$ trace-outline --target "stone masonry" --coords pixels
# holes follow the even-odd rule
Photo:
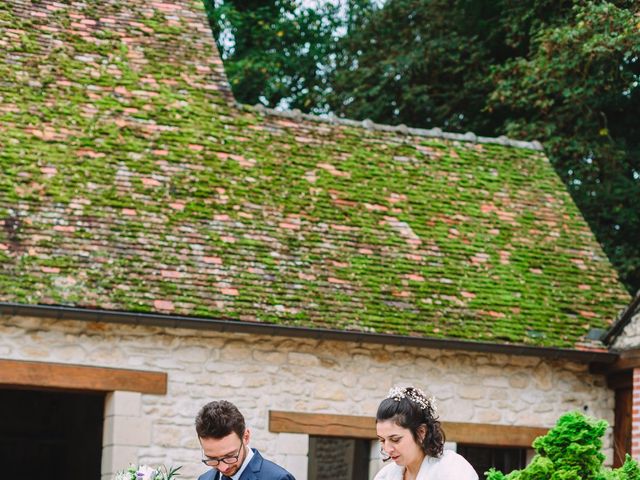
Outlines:
[[[612,347],[617,350],[626,350],[640,347],[640,312],[632,317],[630,322],[616,339]]]

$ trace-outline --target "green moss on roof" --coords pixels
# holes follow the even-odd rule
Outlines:
[[[199,1],[152,2],[111,0],[94,4],[12,0],[0,4],[0,295],[1,301],[188,315],[299,326],[502,343],[581,348],[590,329],[606,327],[629,299],[594,237],[543,154],[533,150],[496,144],[466,142],[288,118],[234,105]]]

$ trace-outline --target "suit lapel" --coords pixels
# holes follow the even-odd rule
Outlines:
[[[258,476],[262,467],[263,459],[260,454],[257,450],[253,450],[254,454],[250,462],[247,467],[242,474],[239,480],[258,480]]]

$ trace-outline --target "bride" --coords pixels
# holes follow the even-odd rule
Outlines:
[[[471,465],[460,455],[452,451],[443,451],[445,437],[436,415],[433,399],[428,399],[420,389],[413,387],[396,388],[391,389],[387,398],[380,403],[376,417],[376,428],[384,461],[394,460],[378,472],[373,480],[478,480],[478,476]]]

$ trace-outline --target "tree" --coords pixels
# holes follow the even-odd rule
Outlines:
[[[480,134],[495,135],[502,124],[502,119],[485,111],[486,102],[494,87],[491,75],[491,67],[527,54],[531,39],[540,25],[563,21],[570,11],[571,2],[552,0],[536,0],[525,2],[513,2],[509,0],[387,0],[380,9],[372,10],[356,28],[342,39],[337,55],[338,60],[331,79],[330,107],[337,113],[352,118],[366,118],[385,123],[403,123],[414,126],[443,128],[456,131],[472,130]]]
[[[283,106],[310,111],[322,111],[328,88],[326,76],[331,60],[338,28],[344,21],[338,13],[338,6],[328,3],[318,8],[305,7],[294,0],[225,0],[217,6],[213,0],[205,0],[205,5],[212,30],[225,64],[226,72],[237,100],[249,104],[261,103],[269,107]]]
[[[377,122],[427,127],[436,126],[450,130],[471,129],[470,123],[480,131],[484,126],[480,115],[465,115],[469,112],[481,112],[489,87],[487,83],[490,50],[477,40],[475,32],[482,29],[482,19],[476,27],[465,21],[464,8],[451,9],[450,2],[443,0],[389,0],[384,6],[368,15],[359,26],[342,39],[331,81],[332,90],[329,96],[330,108],[339,115],[359,119],[369,118]]]

